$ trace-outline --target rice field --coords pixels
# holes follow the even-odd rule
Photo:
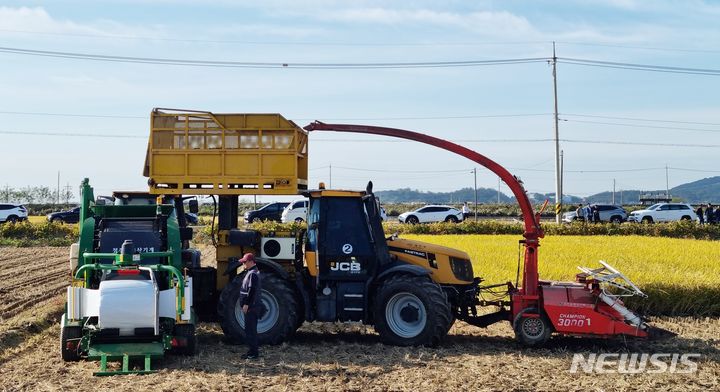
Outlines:
[[[598,260],[604,260],[622,272],[640,287],[650,297],[644,300],[631,302],[637,309],[653,314],[684,315],[720,315],[720,241],[634,236],[550,236],[540,240],[539,269],[541,279],[571,281],[578,271],[577,266],[600,267]],[[408,235],[402,237],[448,246],[466,251],[472,259],[476,276],[480,276],[488,283],[501,283],[507,281],[515,281],[518,259],[518,241],[522,237],[515,235]]]

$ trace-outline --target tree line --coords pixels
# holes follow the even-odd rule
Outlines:
[[[56,204],[59,202],[63,204],[69,204],[70,200],[75,196],[70,186],[66,186],[59,189],[53,189],[47,186],[29,186],[21,188],[14,188],[7,186],[0,188],[0,201],[7,203],[30,204]]]

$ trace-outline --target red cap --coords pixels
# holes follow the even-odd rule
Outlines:
[[[251,253],[247,253],[239,260],[239,263],[243,264],[249,261],[255,262],[255,258],[253,254]]]

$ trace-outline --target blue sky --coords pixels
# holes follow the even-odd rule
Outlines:
[[[174,107],[222,112],[278,112],[302,125],[314,119],[406,128],[453,140],[492,140],[464,143],[507,167],[523,179],[529,192],[553,192],[553,143],[517,141],[553,138],[552,69],[545,63],[454,68],[357,70],[237,69],[99,62],[0,53],[0,149],[0,186],[53,185],[60,170],[63,183],[75,184],[89,176],[100,192],[145,187],[141,174],[150,109],[154,107]],[[204,60],[336,63],[483,60],[552,56],[552,41],[557,41],[558,56],[618,62],[717,69],[720,62],[720,2],[700,1],[386,1],[134,1],[102,1],[4,2],[0,9],[0,47],[126,56]],[[666,164],[670,167],[670,186],[720,174],[719,76],[632,71],[560,63],[557,67],[561,139],[669,144],[660,146],[562,142],[565,158],[565,194],[586,195],[610,189],[614,178],[623,189],[664,189]],[[374,137],[358,143],[358,136],[311,135],[311,183],[327,181],[332,163],[334,187],[361,188],[372,178],[377,189],[414,188],[444,192],[472,185],[472,163],[439,150],[417,144],[381,141]],[[93,138],[7,134],[16,131],[139,136],[135,138]],[[479,169],[478,186],[497,187],[496,176]],[[120,118],[53,116],[10,112],[125,116]],[[457,173],[439,174],[432,171],[458,169]],[[716,145],[712,147],[687,147],[682,144]],[[581,172],[590,170],[616,171],[601,173]],[[385,170],[376,172],[342,168]],[[425,117],[476,117],[431,119]]]

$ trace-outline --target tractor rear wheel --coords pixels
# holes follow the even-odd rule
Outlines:
[[[289,281],[272,274],[261,272],[261,301],[266,310],[264,315],[258,319],[257,332],[260,344],[279,344],[290,339],[298,326],[298,306],[295,293]],[[226,337],[234,343],[243,343],[245,338],[245,315],[242,310],[239,300],[242,281],[245,274],[237,275],[223,290],[218,305],[218,313],[221,319],[221,326]]]
[[[375,330],[379,333],[381,340],[385,343],[402,346],[435,346],[446,336],[452,318],[450,306],[446,295],[440,286],[426,277],[398,275],[389,278],[378,288],[373,309],[374,313]]]
[[[513,326],[515,332],[516,338],[522,345],[530,347],[539,347],[546,343],[549,339],[552,333],[553,329],[552,325],[548,319],[544,314],[539,312],[534,308],[527,308],[520,312],[514,319]]]
[[[62,359],[67,362],[77,361],[80,359],[79,350],[79,343],[82,336],[82,327],[76,326],[64,326],[65,315],[63,314],[61,319],[60,348]]]

